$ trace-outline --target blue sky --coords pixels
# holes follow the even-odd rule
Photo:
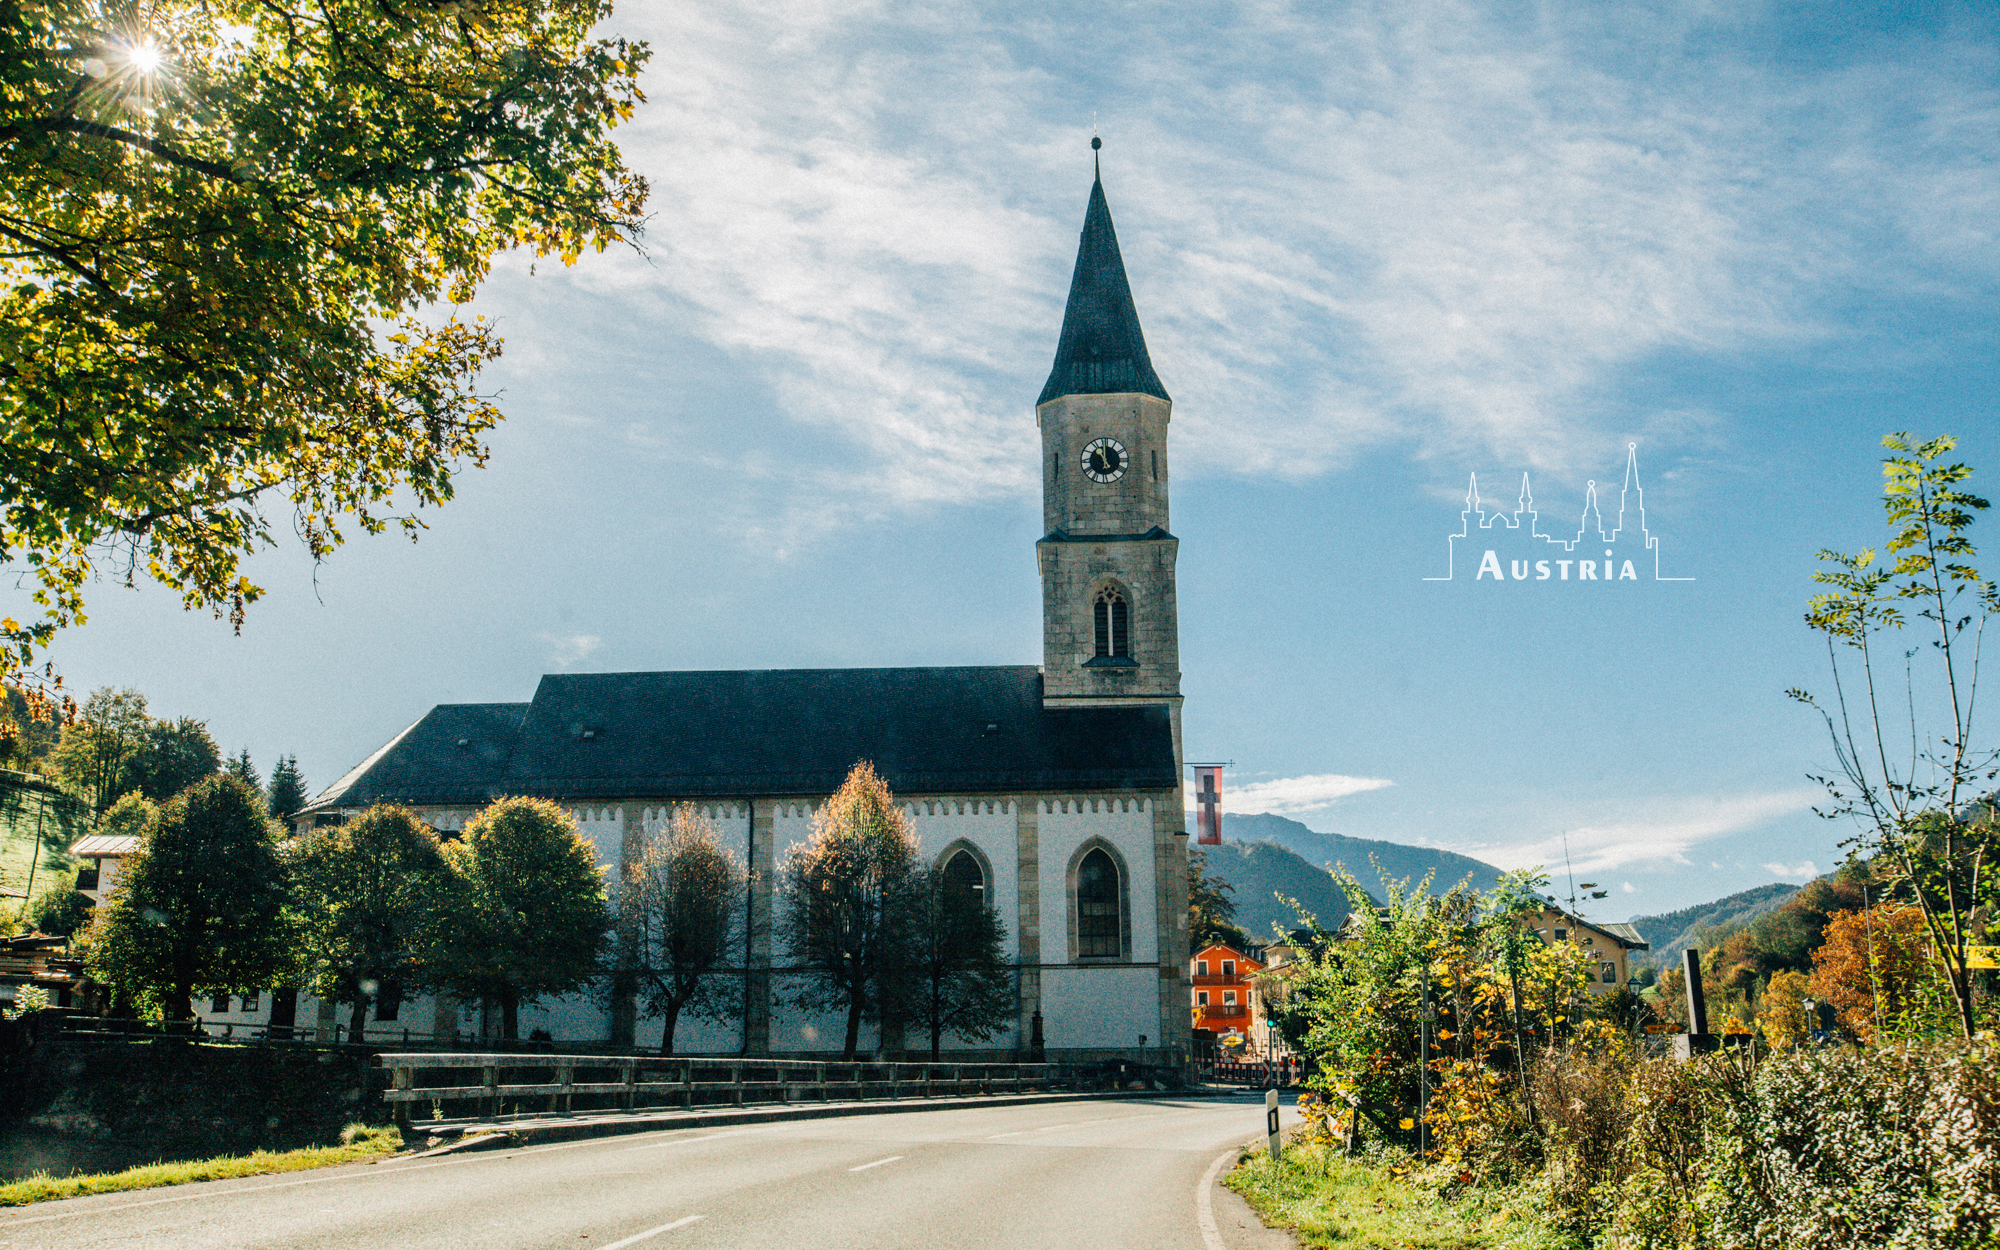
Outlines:
[[[55,652],[73,686],[139,686],[160,713],[204,717],[226,749],[295,753],[317,788],[438,702],[525,700],[544,671],[1038,662],[1036,396],[1052,355],[1099,129],[1108,193],[1157,370],[1172,394],[1188,756],[1232,760],[1232,809],[1283,811],[1319,829],[1455,848],[1506,866],[1571,861],[1614,891],[1600,919],[1667,909],[1834,865],[1839,831],[1812,816],[1808,772],[1828,761],[1817,724],[1782,691],[1825,684],[1825,657],[1800,622],[1815,550],[1877,542],[1877,441],[1887,430],[1952,431],[1996,492],[1995,314],[2000,308],[2000,19],[1990,5],[917,4],[625,5],[607,27],[654,43],[645,105],[622,140],[656,190],[645,252],[500,266],[472,310],[499,319],[508,353],[487,375],[511,418],[422,541],[357,540],[318,570],[289,547],[255,561],[268,594],[240,638],[153,588],[96,587],[90,621]],[[1679,583],[1436,583],[1471,474],[1508,501],[1526,470],[1551,533],[1575,522],[1587,480],[1617,481],[1636,442],[1650,524]]]

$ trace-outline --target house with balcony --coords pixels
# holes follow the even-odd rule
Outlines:
[[[1240,1034],[1253,1049],[1262,1044],[1264,1016],[1253,979],[1267,967],[1264,960],[1220,942],[1201,949],[1190,959],[1193,1028],[1198,1050],[1219,1045],[1231,1034]]]

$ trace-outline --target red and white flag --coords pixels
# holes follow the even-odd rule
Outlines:
[[[1220,778],[1221,766],[1195,765],[1194,769],[1197,783],[1195,798],[1197,809],[1197,843],[1201,845],[1219,845],[1222,840],[1221,834],[1222,824]]]

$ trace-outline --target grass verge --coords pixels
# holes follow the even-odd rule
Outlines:
[[[214,1180],[298,1171],[357,1161],[394,1153],[403,1147],[397,1128],[352,1124],[342,1133],[342,1145],[280,1152],[257,1151],[247,1156],[220,1156],[205,1160],[154,1163],[117,1172],[56,1177],[44,1172],[0,1186],[0,1207],[19,1206],[57,1199]]]
[[[1420,1185],[1406,1175],[1408,1158],[1383,1154],[1349,1157],[1330,1147],[1288,1144],[1277,1166],[1261,1151],[1249,1155],[1225,1177],[1225,1184],[1243,1196],[1267,1225],[1291,1229],[1303,1245],[1319,1250],[1393,1247],[1397,1250],[1576,1250],[1583,1244],[1549,1225],[1538,1196],[1529,1188],[1467,1189],[1448,1194]]]

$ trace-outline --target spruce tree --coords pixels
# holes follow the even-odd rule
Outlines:
[[[267,806],[273,819],[287,821],[301,810],[307,801],[306,784],[297,766],[296,756],[280,756],[274,767],[269,781]]]

